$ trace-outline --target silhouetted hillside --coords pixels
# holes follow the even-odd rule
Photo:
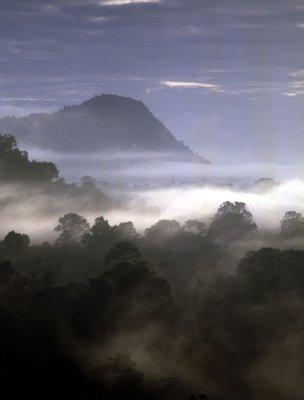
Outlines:
[[[130,98],[113,95],[102,95],[95,97],[76,106],[69,106],[58,112],[50,113],[33,114],[27,117],[18,118],[14,117],[7,117],[0,120],[0,129],[15,135],[18,139],[40,147],[44,147],[56,150],[71,151],[93,151],[112,150],[156,152],[166,152],[181,153],[182,158],[187,158],[205,161],[194,155],[188,147],[176,139],[164,125],[158,120],[153,115],[143,103]]]

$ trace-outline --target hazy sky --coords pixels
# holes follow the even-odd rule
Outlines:
[[[130,96],[144,101],[177,137],[181,138],[212,161],[275,161],[289,163],[302,161],[304,144],[304,0],[0,0],[0,115],[13,114],[20,115],[35,111],[56,109],[66,104],[77,103],[95,94],[112,93]]]

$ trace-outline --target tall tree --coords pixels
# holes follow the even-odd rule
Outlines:
[[[69,244],[76,241],[76,242],[80,240],[81,236],[87,232],[91,228],[86,218],[75,213],[69,213],[58,219],[58,224],[54,230],[61,233],[57,240],[57,244]]]

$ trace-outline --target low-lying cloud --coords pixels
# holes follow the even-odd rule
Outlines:
[[[265,191],[243,190],[221,186],[202,185],[162,186],[151,188],[131,188],[125,187],[119,188],[115,186],[105,189],[114,202],[114,207],[104,212],[102,204],[95,204],[93,209],[84,201],[80,202],[76,199],[64,196],[43,194],[38,190],[28,190],[23,186],[2,185],[0,198],[1,208],[1,234],[5,235],[10,229],[29,233],[35,241],[54,240],[53,229],[59,217],[68,212],[76,212],[83,215],[93,224],[94,219],[102,214],[113,225],[125,221],[132,221],[140,233],[160,219],[175,219],[182,223],[191,218],[199,219],[209,223],[220,204],[226,201],[238,201],[245,202],[252,213],[255,221],[260,229],[272,229],[276,231],[279,229],[279,223],[286,211],[295,210],[304,214],[304,180],[292,179]]]
[[[1,185],[0,197],[1,235],[5,235],[10,229],[28,233],[34,241],[54,240],[53,229],[59,217],[69,212],[79,213],[93,223],[95,218],[102,214],[112,225],[131,220],[140,233],[160,219],[175,219],[182,223],[191,218],[203,220],[208,224],[220,205],[226,201],[240,201],[246,203],[260,229],[278,230],[280,221],[286,211],[293,210],[304,213],[304,175],[302,166],[265,164],[229,165],[207,164],[175,160],[171,154],[123,152],[113,154],[89,153],[70,154],[39,151],[31,151],[31,158],[53,160],[58,165],[63,176],[70,182],[78,182],[83,175],[90,175],[95,179],[96,183],[111,201],[112,208],[104,207],[103,198],[97,197],[93,200],[85,195],[81,196],[72,192],[49,191],[20,184]],[[272,178],[273,180],[260,181],[261,178]]]
[[[247,191],[242,191],[225,187],[204,185],[197,187],[193,186],[164,188],[137,191],[129,193],[129,200],[126,208],[121,210],[109,211],[107,216],[111,222],[116,223],[121,222],[121,220],[132,220],[138,229],[142,230],[154,223],[159,219],[176,219],[181,222],[191,218],[203,219],[208,223],[220,205],[225,201],[229,201],[233,202],[238,201],[245,202],[248,206],[258,226],[263,229],[279,229],[279,223],[286,211],[291,210],[296,210],[304,214],[304,181],[294,179],[286,182],[272,189],[263,192]]]

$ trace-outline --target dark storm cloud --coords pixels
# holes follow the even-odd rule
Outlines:
[[[126,0],[21,0],[0,0],[1,9],[0,40],[0,114],[19,114],[60,108],[65,104],[76,103],[97,93],[109,92],[143,99],[174,133],[213,160],[223,157],[222,142],[229,142],[225,149],[227,161],[239,154],[238,144],[245,158],[256,159],[256,155],[269,158],[269,147],[277,146],[276,157],[285,148],[285,157],[289,162],[304,145],[302,141],[304,121],[301,98],[304,94],[303,61],[304,13],[304,1],[270,0],[266,1],[250,0],[245,2],[240,0],[164,0],[160,1]],[[286,128],[292,129],[295,143],[287,142]]]

